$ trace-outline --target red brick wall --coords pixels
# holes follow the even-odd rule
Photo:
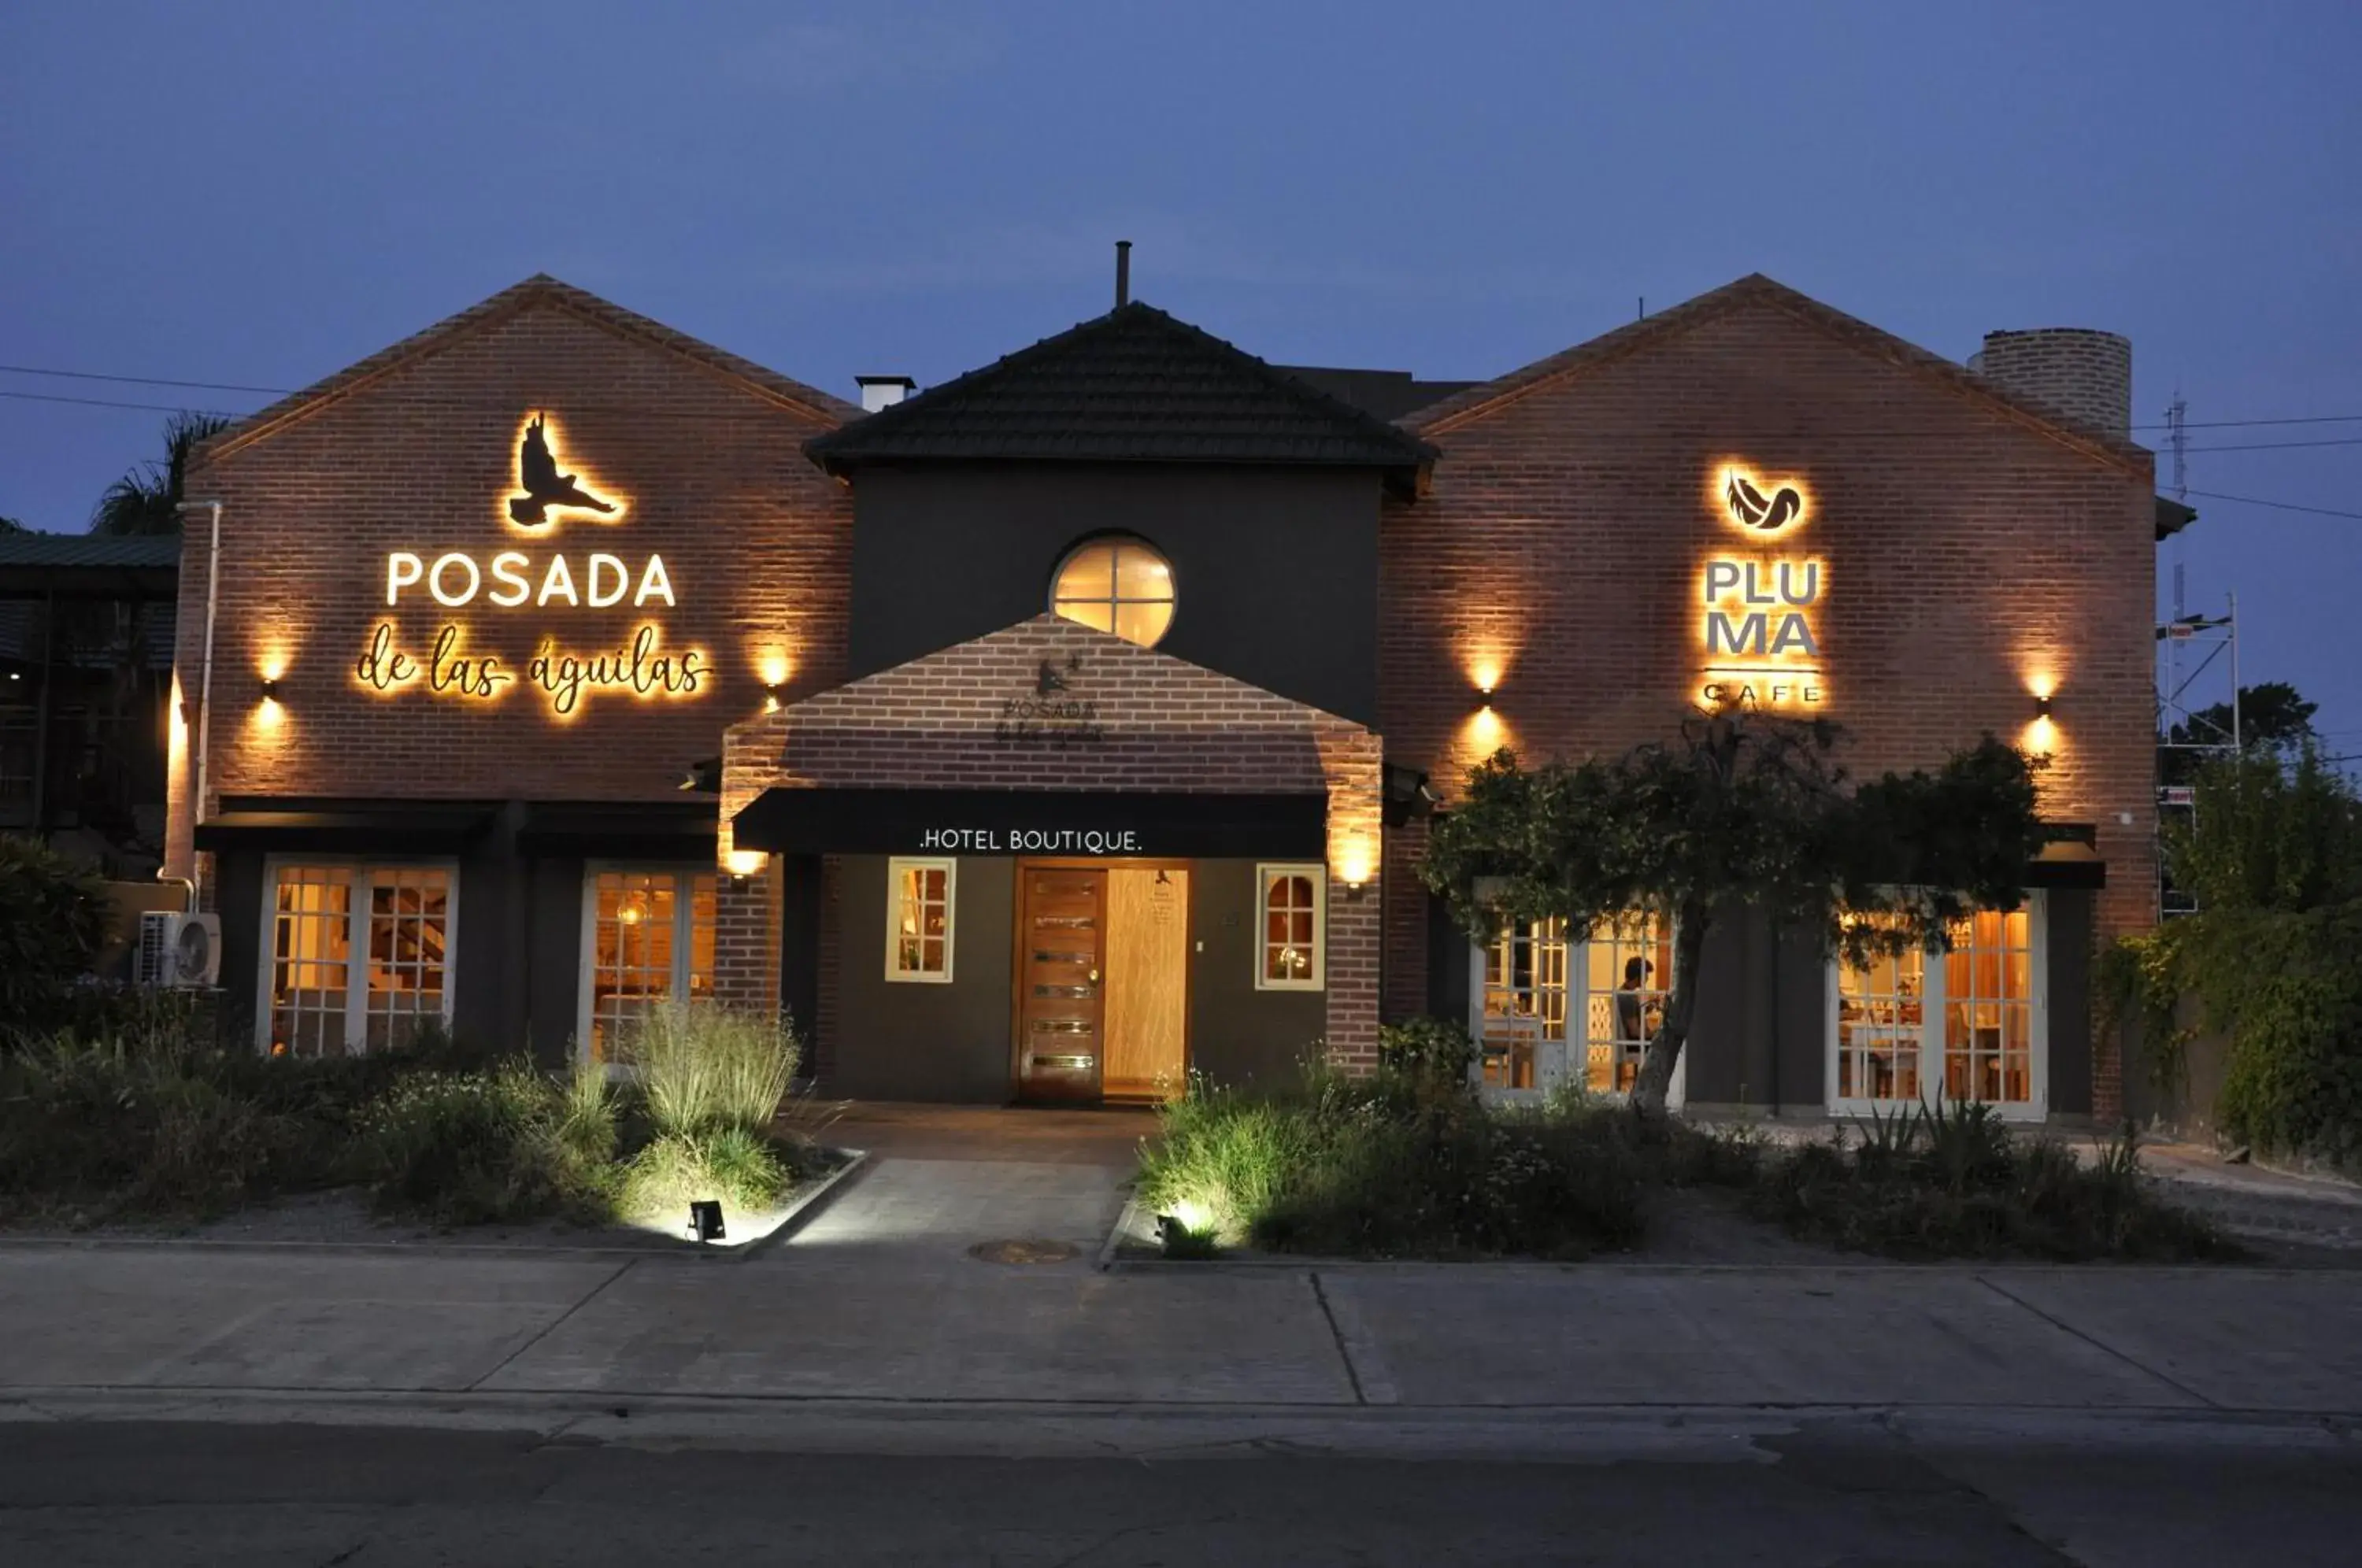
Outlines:
[[[766,663],[787,660],[792,696],[835,683],[844,668],[850,496],[805,460],[800,446],[835,418],[701,358],[662,329],[624,330],[568,302],[572,291],[526,287],[486,316],[424,335],[425,350],[393,361],[248,443],[231,438],[189,479],[188,494],[224,501],[210,793],[678,801],[682,768],[715,753],[724,725],[761,708]],[[466,551],[484,569],[502,549],[525,551],[536,584],[551,553],[565,553],[579,581],[593,549],[622,557],[635,575],[650,552],[664,557],[677,608],[470,607],[446,611],[415,588],[391,612],[384,603],[387,553]],[[522,668],[542,635],[585,653],[619,646],[644,619],[659,624],[665,647],[702,646],[712,670],[695,697],[644,701],[616,691],[588,694],[572,720],[559,721]],[[361,688],[354,668],[372,627],[392,619],[405,647],[422,660],[440,621],[462,624],[471,648],[498,652],[518,678],[492,702],[462,701],[414,689],[382,695]],[[535,536],[504,518],[522,420],[547,409],[559,431],[558,466],[629,502],[618,523],[567,515]],[[178,663],[184,698],[197,696],[204,621],[206,523],[193,521],[181,583]],[[178,867],[188,866],[191,784],[184,768],[175,790],[171,845]],[[266,726],[257,684],[267,667],[282,666],[280,723]]]
[[[724,745],[723,821],[771,787],[867,786],[1121,790],[1223,793],[1325,790],[1329,797],[1330,869],[1326,968],[1327,1046],[1335,1060],[1362,1066],[1374,1062],[1384,891],[1379,865],[1380,739],[1363,726],[1074,623],[1046,615],[877,674],[733,727]],[[994,743],[1005,700],[1027,695],[1044,659],[1061,668],[1079,658],[1071,695],[1095,703],[1104,742],[1064,748]],[[776,977],[723,973],[721,986],[751,997]],[[833,1020],[834,1004],[823,988],[822,1018]]]
[[[2055,673],[2055,762],[2041,780],[2046,816],[2096,823],[2110,878],[2099,909],[2103,939],[2153,921],[2153,480],[2145,464],[2073,447],[1925,370],[1838,337],[1770,304],[1745,303],[1455,422],[1451,404],[1422,433],[1442,448],[1429,497],[1390,506],[1383,525],[1381,726],[1394,761],[1427,767],[1448,797],[1473,760],[1503,743],[1534,758],[1617,752],[1670,727],[1705,660],[1696,643],[1700,562],[1712,550],[1749,553],[1751,544],[1710,502],[1711,472],[1730,459],[1809,480],[1816,503],[1805,524],[1751,553],[1816,553],[1827,561],[1826,608],[1818,621],[1830,690],[1826,712],[1848,726],[1856,773],[1933,764],[1987,730],[2026,745],[2036,676]],[[1389,947],[1388,993],[1396,1002],[1423,993],[1424,948],[1405,918]],[[1499,668],[1494,722],[1482,719],[1474,671]],[[2097,1064],[2099,1114],[2114,1114],[2116,1064]]]

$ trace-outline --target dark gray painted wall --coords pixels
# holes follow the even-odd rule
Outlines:
[[[225,1038],[231,1043],[251,1044],[257,1041],[262,969],[268,956],[262,950],[261,922],[263,908],[264,855],[259,851],[216,853],[212,900],[222,926],[222,962],[219,974],[224,1003],[223,1023]]]
[[[959,860],[955,889],[953,981],[945,985],[889,982],[883,977],[888,887],[886,856],[844,857],[838,905],[841,1038],[833,1043],[828,1093],[871,1098],[1002,1104],[1011,1098],[1010,1025],[1014,861],[972,857]]]
[[[1202,860],[1192,863],[1191,889],[1193,940],[1189,1041],[1192,1067],[1220,1083],[1277,1082],[1294,1075],[1326,1032],[1326,991],[1268,991],[1256,989],[1255,861]]]
[[[2094,950],[2094,894],[2081,889],[2052,889],[2047,896],[2047,958],[2048,969],[2047,1041],[2049,1111],[2064,1115],[2090,1115],[2092,1103],[2092,966]]]
[[[524,972],[513,988],[524,994],[529,1011],[529,1043],[535,1059],[553,1067],[573,1060],[579,1025],[583,860],[572,857],[547,857],[527,862],[521,867],[527,884],[527,935],[510,951],[523,955]],[[471,977],[463,972],[461,996],[465,996]]]
[[[1379,480],[1369,471],[1142,468],[866,468],[855,481],[849,675],[858,677],[1043,613],[1055,565],[1080,538],[1109,531],[1139,534],[1165,554],[1175,568],[1177,612],[1161,650],[1363,723],[1375,723]]]

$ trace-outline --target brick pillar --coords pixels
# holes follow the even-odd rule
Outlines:
[[[717,887],[714,998],[725,1006],[768,1016],[778,1010],[779,881],[775,860],[754,874],[743,877],[722,873]]]
[[[1319,746],[1328,790],[1328,874],[1325,973],[1327,1056],[1348,1073],[1363,1074],[1375,1069],[1383,962],[1385,886],[1381,873],[1383,769],[1380,738],[1364,729],[1339,727],[1320,734]]]

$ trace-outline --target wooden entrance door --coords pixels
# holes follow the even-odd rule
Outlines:
[[[1020,1098],[1044,1100],[1092,1100],[1099,1098],[1104,1016],[1104,972],[1108,878],[1105,870],[1021,866],[1021,895],[1019,926],[1017,1077]]]

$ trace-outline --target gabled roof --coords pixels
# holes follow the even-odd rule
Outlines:
[[[251,444],[357,392],[392,371],[439,351],[479,330],[535,305],[555,305],[622,337],[661,348],[741,381],[790,411],[832,427],[861,412],[855,405],[678,331],[546,274],[537,274],[251,414],[201,445],[198,462],[208,461]]]
[[[1758,272],[1440,401],[1397,422],[1424,436],[1438,436],[1528,395],[1625,358],[1743,307],[1772,308],[1843,342],[1867,356],[1920,373],[2048,436],[2146,477],[2153,470],[2153,453],[2120,436],[2070,420],[2038,403],[2014,396],[1962,366],[1811,298]]]
[[[1423,441],[1161,310],[1133,302],[806,443],[806,451],[825,471],[841,476],[870,462],[944,461],[1297,465],[1379,469],[1395,487],[1409,492],[1435,455]]]

